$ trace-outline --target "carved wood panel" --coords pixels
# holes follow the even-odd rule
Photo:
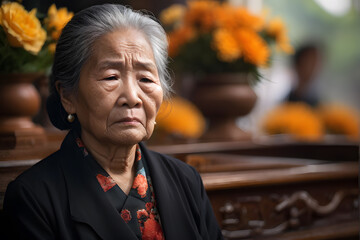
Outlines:
[[[315,229],[321,226],[328,226],[342,222],[359,221],[359,204],[358,200],[359,190],[355,181],[347,180],[341,181],[328,181],[280,186],[275,185],[270,187],[233,189],[209,192],[209,196],[214,208],[215,213],[217,217],[226,239],[244,239],[269,236],[277,236],[287,232],[298,231],[304,229]]]

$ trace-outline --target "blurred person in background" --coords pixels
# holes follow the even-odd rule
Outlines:
[[[316,84],[317,84],[316,79],[319,68],[320,69],[322,61],[321,51],[318,45],[313,43],[309,43],[301,46],[297,49],[293,57],[293,66],[294,74],[293,85],[290,92],[285,100],[292,102],[303,102],[308,104],[311,106],[317,106],[320,102],[320,101]]]

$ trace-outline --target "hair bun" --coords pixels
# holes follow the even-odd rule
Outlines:
[[[60,100],[60,96],[57,91],[54,91],[54,92],[50,94],[47,100],[46,105],[47,110],[51,123],[57,128],[61,130],[68,130],[72,128],[72,124],[69,123],[66,119],[68,114],[67,113],[63,107],[61,102]]]

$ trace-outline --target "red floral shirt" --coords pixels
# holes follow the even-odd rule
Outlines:
[[[144,159],[138,144],[136,148],[135,167],[136,171],[135,178],[131,189],[128,195],[126,195],[110,176],[96,161],[88,152],[80,138],[76,138],[77,145],[82,152],[84,157],[89,160],[91,169],[92,170],[104,193],[108,197],[109,201],[118,211],[124,221],[139,239],[148,240],[160,240],[164,239],[162,228],[160,222],[160,217],[156,205],[155,198],[150,176],[149,177],[145,159]]]

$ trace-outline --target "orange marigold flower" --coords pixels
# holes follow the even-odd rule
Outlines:
[[[196,138],[201,136],[205,129],[205,121],[200,111],[190,102],[184,99],[179,97],[175,97],[168,102],[164,102],[160,108],[159,112],[156,119],[157,125],[158,128],[170,133],[182,135],[182,136],[192,138]]]
[[[287,103],[277,107],[267,114],[264,120],[263,124],[263,128],[266,133],[273,134],[291,134],[294,138],[302,140],[319,140],[323,135],[323,126],[321,121],[317,114],[311,109],[311,107],[303,103]]]
[[[224,3],[216,7],[213,10],[216,16],[216,26],[222,28],[220,27],[229,28],[235,28],[242,27],[251,29],[257,31],[261,30],[264,26],[264,22],[262,18],[252,14],[245,8],[240,7],[236,8],[226,3]]]
[[[226,2],[210,0],[189,0],[185,8],[177,9],[179,6],[175,5],[163,11],[160,16],[168,34],[169,42],[169,56],[173,58],[175,67],[184,72],[194,71],[194,66],[199,66],[195,71],[202,72],[222,71],[222,69],[228,69],[232,71],[246,71],[253,72],[258,70],[258,67],[266,67],[270,63],[269,59],[275,44],[278,48],[287,53],[292,53],[293,51],[286,33],[285,27],[276,21],[271,23],[267,32],[265,28],[265,13],[256,15],[244,7],[238,7]],[[220,60],[224,63],[225,68],[219,68],[214,66],[218,64]],[[258,76],[256,80],[261,79]]]
[[[288,53],[289,54],[294,52],[293,48],[289,43],[289,41],[286,28],[282,20],[278,17],[271,20],[266,28],[266,32],[271,36],[275,38],[279,48],[286,53]]]
[[[283,22],[279,17],[272,19],[268,24],[266,28],[266,32],[271,36],[276,37],[283,34],[285,30],[285,27]]]
[[[294,53],[294,48],[290,45],[289,41],[288,36],[284,34],[285,35],[282,35],[277,39],[278,47],[284,52],[288,54],[290,54]]]
[[[178,4],[173,4],[168,8],[164,10],[160,13],[159,18],[162,23],[166,25],[172,25],[179,21],[183,18],[184,15],[186,10],[184,5]]]
[[[201,31],[205,32],[209,32],[215,25],[216,21],[216,17],[214,9],[220,4],[217,1],[201,0],[199,1],[189,1],[188,4],[188,10],[185,15],[184,18],[184,24],[190,26],[195,26]]]
[[[213,10],[215,15],[216,15],[216,26],[220,28],[225,28],[229,29],[237,27],[239,23],[234,19],[235,10],[234,7],[224,3],[224,4],[216,6]]]
[[[237,30],[236,35],[235,35],[239,43],[239,45],[242,50],[244,58],[245,61],[259,66],[265,66],[268,62],[268,58],[269,60],[270,53],[269,49],[265,40],[260,37],[255,31],[243,28]]]
[[[226,29],[219,29],[214,32],[213,37],[213,44],[212,46],[217,52],[219,59],[226,62],[231,62],[239,58],[241,54],[241,49],[240,51],[239,45],[231,32]]]
[[[169,34],[168,33],[169,46],[168,53],[170,57],[173,57],[177,55],[179,50],[182,45],[190,40],[195,37],[195,32],[193,28],[184,26],[180,28]]]
[[[259,31],[263,28],[264,24],[264,20],[261,17],[257,16],[254,15],[249,12],[248,9],[240,7],[235,10],[234,19],[233,21],[239,24],[239,27],[242,27],[249,28],[255,31]]]
[[[319,109],[319,113],[321,117],[328,132],[335,134],[339,134],[347,136],[350,140],[359,140],[359,125],[360,123],[359,118],[359,114],[356,110],[349,107],[338,104],[334,105],[323,106]]]

